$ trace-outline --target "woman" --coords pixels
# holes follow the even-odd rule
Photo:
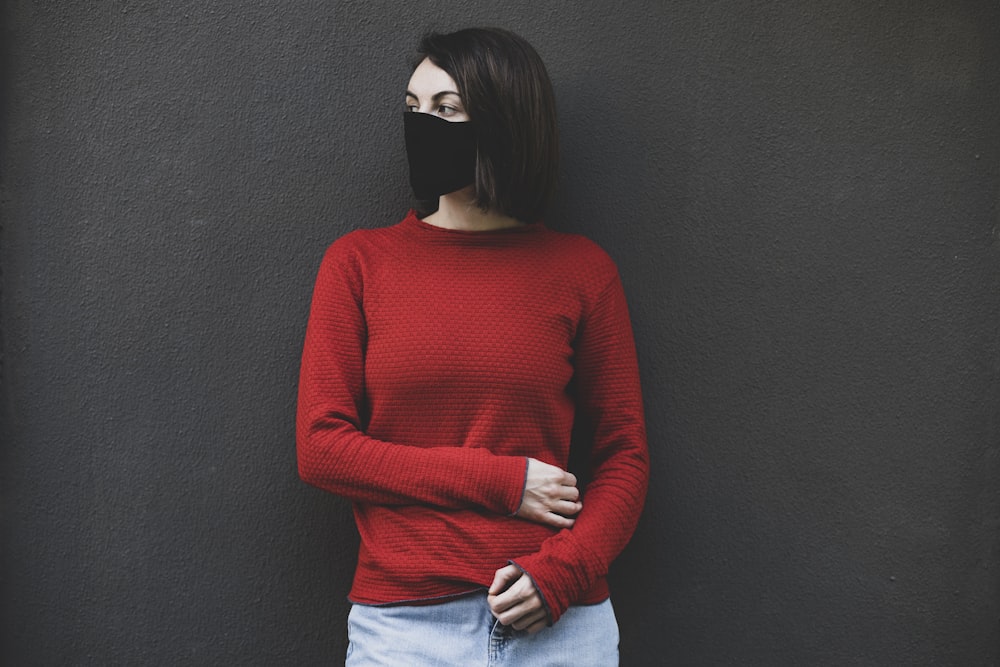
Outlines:
[[[529,44],[509,31],[470,29],[424,38],[406,93],[405,134],[412,189],[428,210],[423,218],[413,211],[395,226],[351,232],[328,248],[317,279],[303,353],[297,424],[298,468],[304,481],[352,500],[361,543],[350,600],[348,664],[617,664],[618,633],[606,581],[607,569],[632,534],[644,500],[648,467],[638,375],[626,304],[614,263],[602,250],[582,237],[550,231],[539,221],[557,178],[557,136],[554,97],[543,63]],[[571,432],[589,457],[585,490],[568,470]]]

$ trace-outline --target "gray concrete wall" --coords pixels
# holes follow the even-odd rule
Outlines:
[[[1000,660],[1000,218],[1000,7],[994,2],[535,2],[152,2],[62,3],[21,0],[5,4],[0,214],[2,327],[3,665],[331,665],[344,654],[346,601],[356,539],[347,504],[298,482],[294,465],[293,422],[297,367],[313,277],[325,245],[352,228],[394,223],[409,205],[399,113],[413,47],[421,31],[487,23],[509,27],[532,40],[549,65],[559,99],[565,160],[561,192],[549,223],[594,237],[618,260],[632,306],[648,410],[654,481],[639,532],[612,574],[626,665],[748,665],[999,664]]]

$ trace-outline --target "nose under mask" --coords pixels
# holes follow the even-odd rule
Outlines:
[[[410,182],[416,199],[430,200],[465,187],[473,183],[475,179],[477,144],[474,127],[471,122],[451,122],[430,114],[411,112],[404,112],[404,134],[410,173]]]

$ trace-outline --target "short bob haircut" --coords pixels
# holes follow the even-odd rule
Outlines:
[[[432,33],[422,38],[417,52],[449,74],[456,84],[466,112],[474,125],[478,142],[475,183],[475,202],[482,210],[493,210],[524,222],[535,222],[540,219],[555,190],[558,168],[558,135],[555,96],[545,67],[540,57],[529,43],[514,33],[499,28],[470,28],[447,34]]]

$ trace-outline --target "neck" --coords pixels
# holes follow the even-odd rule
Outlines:
[[[475,204],[473,185],[461,190],[440,196],[438,210],[423,220],[429,224],[448,229],[467,231],[490,231],[519,226],[524,224],[515,219],[491,210],[484,211]]]

